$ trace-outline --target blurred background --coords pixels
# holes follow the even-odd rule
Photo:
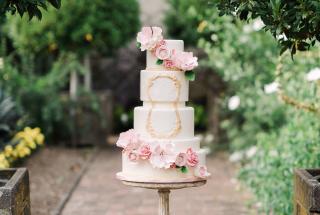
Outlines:
[[[242,21],[234,14],[221,16],[217,7],[201,0],[108,0],[62,0],[59,10],[51,6],[34,13],[39,18],[7,13],[1,17],[0,40],[0,168],[27,166],[30,171],[32,214],[80,214],[80,207],[88,207],[82,214],[143,214],[135,209],[139,202],[127,203],[134,200],[129,198],[121,203],[132,209],[131,213],[123,213],[121,204],[116,209],[111,199],[122,198],[128,188],[120,185],[113,176],[120,168],[120,153],[114,146],[118,134],[133,126],[133,107],[141,105],[139,94],[139,71],[145,68],[145,54],[136,48],[135,36],[142,26],[161,26],[165,32],[165,38],[182,39],[185,43],[185,49],[193,51],[199,58],[200,65],[196,70],[196,81],[190,83],[190,101],[188,105],[194,107],[196,133],[202,139],[201,144],[211,152],[208,161],[214,177],[207,187],[201,188],[208,197],[201,210],[205,214],[292,214],[292,179],[293,169],[299,167],[320,167],[320,122],[319,118],[320,90],[320,56],[319,47],[316,43],[308,52],[286,52],[279,57],[280,48],[278,44],[286,41],[286,35],[267,32],[269,26],[259,18]],[[174,198],[174,214],[194,214],[179,201],[183,193]],[[219,192],[223,196],[218,197],[216,192],[222,181],[226,181]],[[105,185],[110,187],[102,195],[98,190]],[[153,202],[142,203],[153,210]],[[132,192],[132,199],[136,194],[148,196],[145,192],[139,193]],[[90,193],[88,199],[79,198]],[[87,191],[96,186],[97,190]]]

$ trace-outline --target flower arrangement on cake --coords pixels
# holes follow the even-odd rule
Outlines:
[[[162,33],[162,29],[158,27],[143,27],[141,31],[137,35],[137,46],[143,51],[149,51],[158,58],[157,64],[162,65],[166,68],[184,71],[187,79],[192,81],[196,78],[193,69],[198,66],[198,58],[193,56],[193,52],[188,52],[180,51],[173,49],[169,49],[166,42],[163,38]]]
[[[207,167],[204,165],[199,165],[199,158],[197,153],[192,150],[192,148],[188,148],[186,152],[175,152],[173,144],[169,141],[165,144],[159,144],[158,141],[151,141],[143,138],[133,129],[128,130],[128,131],[121,133],[119,138],[116,144],[119,147],[123,148],[122,154],[127,157],[132,162],[137,162],[140,160],[145,160],[149,161],[154,168],[162,168],[166,169],[173,168],[177,169],[184,173],[188,172],[188,168],[193,167],[195,168],[195,176],[201,178],[206,178],[211,175],[207,171]]]

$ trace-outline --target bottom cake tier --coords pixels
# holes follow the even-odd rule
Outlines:
[[[182,182],[186,182],[199,181],[204,180],[205,176],[207,177],[208,175],[201,175],[199,167],[205,167],[206,163],[205,161],[206,155],[206,150],[201,149],[196,152],[198,156],[198,161],[197,166],[192,167],[188,167],[186,171],[181,171],[181,167],[157,168],[152,165],[149,160],[141,160],[138,162],[133,162],[123,153],[122,160],[122,172],[117,173],[117,177],[122,180],[128,181],[143,182],[171,183]]]

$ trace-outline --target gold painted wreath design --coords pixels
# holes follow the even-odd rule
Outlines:
[[[179,81],[175,76],[165,75],[158,75],[149,79],[147,89],[148,99],[149,99],[151,103],[151,107],[148,113],[146,127],[148,133],[154,138],[164,139],[169,138],[175,137],[180,131],[181,129],[181,120],[180,115],[178,109],[178,104],[180,95],[181,85]],[[153,111],[155,104],[150,92],[153,85],[156,80],[161,78],[168,79],[172,81],[176,89],[176,97],[173,103],[173,107],[175,111],[176,120],[175,125],[175,126],[171,131],[167,133],[163,133],[157,132],[154,128],[152,124],[152,120],[151,119]]]

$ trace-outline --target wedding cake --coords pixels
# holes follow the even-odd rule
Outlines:
[[[117,146],[123,148],[122,155],[122,171],[117,174],[118,178],[124,180],[142,182],[185,182],[203,180],[210,175],[207,171],[205,160],[205,150],[200,149],[200,139],[194,136],[194,111],[192,107],[187,107],[189,87],[189,80],[195,79],[192,69],[198,65],[197,58],[190,52],[184,52],[184,44],[182,40],[164,40],[162,34],[162,29],[158,27],[143,27],[137,36],[137,45],[143,51],[147,51],[147,61],[146,69],[141,71],[140,76],[140,98],[144,105],[134,108],[134,128],[120,134],[120,136],[117,142]]]

